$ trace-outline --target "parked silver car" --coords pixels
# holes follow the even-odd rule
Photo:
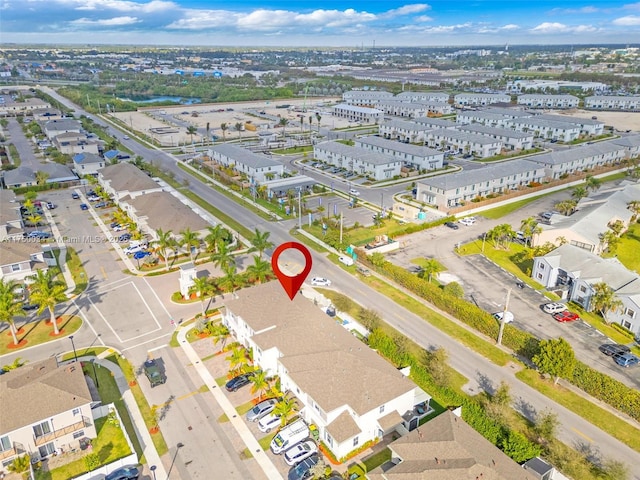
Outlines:
[[[254,406],[246,415],[246,420],[250,422],[255,422],[259,420],[266,415],[273,411],[277,403],[277,399],[272,398],[263,401]]]

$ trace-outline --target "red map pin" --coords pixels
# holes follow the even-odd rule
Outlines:
[[[303,245],[297,242],[287,242],[278,246],[273,253],[271,262],[272,264],[272,268],[279,281],[291,300],[293,300],[297,292],[304,282],[312,267],[312,258],[308,249]],[[305,266],[301,273],[293,276],[288,276],[279,269],[278,263],[278,259],[281,253],[288,249],[295,249],[301,252],[305,258]]]

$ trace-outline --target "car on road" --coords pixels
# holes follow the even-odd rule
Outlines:
[[[130,240],[131,239],[131,235],[130,233],[126,233],[119,236],[118,239],[119,242],[125,242]]]
[[[262,417],[258,422],[258,429],[264,433],[268,433],[272,430],[279,427],[281,424],[281,416],[271,413]]]
[[[96,202],[100,200],[100,197],[96,195],[90,195],[87,197],[90,202]]]
[[[358,265],[357,267],[356,265],[356,272],[366,277],[371,276],[371,274],[370,270],[362,266]]]
[[[633,354],[629,353],[625,353],[623,354],[614,354],[613,357],[615,362],[619,365],[626,368],[636,365],[640,362],[640,358]]]
[[[455,230],[459,229],[459,226],[454,222],[449,221],[444,224],[447,227]]]
[[[127,466],[118,469],[105,476],[105,480],[134,480],[139,478],[140,472],[138,468],[133,466]]]
[[[350,189],[349,192],[351,195],[358,196],[360,195],[360,192],[358,190],[354,189]]]
[[[547,303],[542,306],[543,311],[546,313],[553,314],[567,310],[566,309],[566,305],[561,303]]]
[[[604,354],[608,356],[612,356],[618,354],[622,354],[629,353],[630,349],[628,346],[620,344],[603,344],[598,347],[600,351]]]
[[[309,440],[297,444],[285,451],[283,458],[288,465],[293,466],[299,463],[305,459],[311,456],[315,453],[317,453],[318,449],[314,441]]]
[[[103,208],[108,206],[109,204],[108,202],[102,201],[104,202],[100,202],[96,203],[95,208]]]
[[[313,277],[310,283],[314,286],[329,286],[331,285],[331,281],[325,278],[321,277]]]
[[[295,466],[290,469],[286,480],[306,480],[312,478],[313,476],[311,469],[317,464],[319,463],[320,459],[319,455],[316,453],[303,460]]]
[[[458,223],[459,223],[466,226],[470,226],[474,225],[476,221],[474,217],[466,217],[464,218],[459,220]]]
[[[122,140],[129,140],[130,137],[126,135],[125,134],[122,138],[124,139]]]
[[[497,321],[501,322],[504,315],[504,323],[510,323],[514,321],[514,316],[512,312],[508,311],[506,312],[497,312],[493,314],[493,316]]]
[[[247,373],[246,374],[242,374],[235,377],[228,381],[225,385],[226,390],[230,392],[234,392],[250,383],[253,376],[253,374]]]
[[[51,237],[51,234],[47,232],[41,231],[32,231],[27,234],[27,238],[47,239]]]
[[[166,377],[163,373],[155,359],[149,359],[144,362],[143,367],[144,372],[149,381],[152,388],[158,385],[164,384],[166,381]]]
[[[72,199],[80,199],[80,195],[78,193],[74,192],[72,194]]]
[[[246,415],[246,420],[250,422],[255,422],[261,419],[266,415],[270,414],[274,410],[275,406],[278,402],[278,399],[272,398],[263,401],[254,406]]]
[[[554,319],[559,322],[562,323],[566,323],[576,321],[580,319],[579,315],[573,312],[567,311],[569,310],[564,310],[564,311],[553,314]]]

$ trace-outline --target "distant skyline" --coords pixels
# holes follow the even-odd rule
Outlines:
[[[0,45],[9,43],[159,45],[294,47],[419,46],[533,44],[590,44],[640,42],[640,2],[588,2],[576,0],[518,0],[432,1],[428,3],[414,3],[373,0],[369,2],[276,0],[266,3],[259,3],[252,0],[228,2],[183,0],[0,0]]]

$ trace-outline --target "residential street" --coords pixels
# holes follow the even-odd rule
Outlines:
[[[486,359],[462,346],[415,315],[403,309],[372,289],[354,280],[353,276],[337,267],[323,255],[311,250],[315,267],[309,276],[323,276],[331,279],[333,288],[346,294],[366,307],[377,310],[387,322],[425,348],[441,346],[448,350],[451,365],[471,381],[467,388],[472,394],[481,388],[489,390],[504,380],[510,384],[515,408],[530,419],[538,411],[547,409],[557,413],[561,424],[559,437],[574,448],[598,451],[605,459],[617,459],[630,466],[635,480],[640,479],[640,454],[596,428],[578,416],[551,401],[515,378],[513,367],[497,367]],[[73,302],[87,322],[76,336],[76,347],[80,348],[103,342],[121,350],[136,364],[141,364],[149,350],[160,348],[168,342],[172,329],[167,319],[176,308],[164,293],[172,289],[164,284],[177,284],[173,278],[156,277],[152,280],[126,276],[119,278],[98,279],[99,267],[92,275],[96,282],[92,289]],[[207,413],[199,402],[182,398],[200,386],[197,382],[183,384],[173,385],[164,396],[181,399],[171,404],[176,406],[175,424],[163,428],[169,444],[185,443],[185,450],[180,456],[184,478],[203,478],[206,472],[228,473],[241,471],[242,462],[230,455],[230,467],[220,467],[226,461],[211,455],[186,455],[191,451],[195,452],[209,442],[200,443],[202,438],[216,438],[224,444],[219,431],[210,425],[207,433],[193,438],[186,427],[200,421],[198,428],[205,428]],[[173,157],[160,151],[150,150],[132,140],[126,143],[135,153],[171,172],[179,183],[188,178],[191,191],[232,216],[248,228],[271,231],[270,239],[276,245],[296,239],[288,233],[294,221],[267,222],[181,170]],[[446,263],[452,273],[459,274],[469,268],[465,259],[455,259],[449,242],[433,241],[433,256]],[[19,355],[31,361],[68,351],[70,346],[64,338],[56,342],[26,350]],[[171,366],[179,376],[180,362],[163,353]],[[470,235],[463,230],[453,241],[467,239]],[[2,364],[10,363],[15,355],[2,357]],[[480,285],[487,285],[487,278],[480,275]],[[65,103],[69,102],[49,91],[51,95]],[[186,309],[180,311],[183,318],[188,318]],[[126,295],[127,300],[121,302],[119,294]],[[188,447],[184,437],[195,443]],[[103,125],[101,119],[87,115]],[[200,306],[192,306],[189,315]],[[488,228],[488,223],[482,223],[482,229]],[[135,323],[127,318],[131,313]],[[165,463],[171,463],[171,458],[165,458]]]

